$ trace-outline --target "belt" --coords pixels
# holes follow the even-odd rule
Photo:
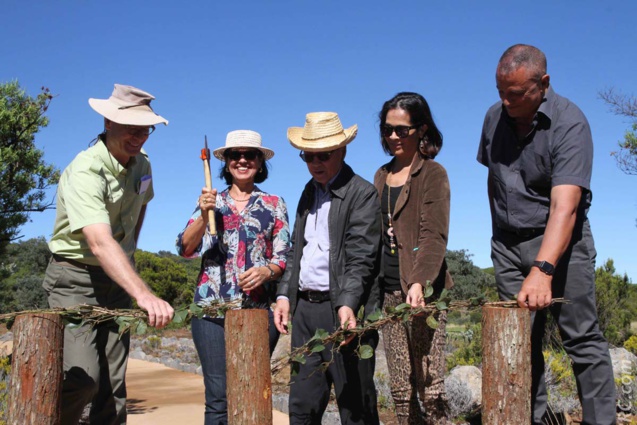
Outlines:
[[[533,228],[515,229],[511,230],[502,228],[497,226],[498,232],[503,234],[514,235],[523,238],[532,238],[544,234],[545,230],[545,227],[539,228]]]
[[[52,262],[64,267],[69,267],[82,269],[88,271],[103,272],[102,267],[98,266],[91,265],[85,264],[75,260],[70,259],[60,256],[56,254],[52,254]]]
[[[319,303],[331,300],[330,299],[329,291],[315,291],[309,290],[311,291],[299,291],[299,298],[300,298],[312,303]]]

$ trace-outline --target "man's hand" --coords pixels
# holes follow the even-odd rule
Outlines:
[[[413,308],[418,307],[425,307],[425,303],[423,290],[423,286],[419,283],[413,283],[410,287],[406,299],[406,303],[410,304]]]
[[[285,299],[280,299],[276,301],[276,306],[274,310],[274,318],[275,326],[281,334],[288,334],[288,330],[287,328],[289,316],[290,305],[289,300]]]
[[[552,300],[552,277],[545,274],[535,267],[533,267],[523,283],[517,298],[518,304],[521,308],[529,308],[529,310],[534,311],[543,309],[549,306]]]
[[[341,328],[345,330],[356,327],[356,318],[354,312],[350,307],[346,306],[341,306],[338,311],[338,316]],[[345,345],[349,343],[354,339],[356,335],[352,334],[346,339],[341,343],[341,346]]]
[[[172,319],[174,314],[174,310],[167,302],[148,292],[147,294],[136,299],[138,306],[148,312],[148,324],[159,329],[165,327]]]

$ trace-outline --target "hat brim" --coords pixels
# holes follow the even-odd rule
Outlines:
[[[108,99],[98,99],[90,98],[88,102],[92,109],[101,115],[113,122],[124,125],[128,125],[147,126],[161,124],[168,125],[168,120],[155,113],[147,106],[143,106],[121,109]]]
[[[262,152],[264,160],[270,160],[274,155],[274,151],[265,147],[247,146],[232,146],[230,147],[225,146],[218,148],[213,151],[213,155],[218,159],[225,162],[224,152],[228,149],[242,148],[249,149],[256,149]]]
[[[303,136],[304,127],[292,127],[288,128],[287,135],[290,144],[297,149],[309,152],[321,152],[334,150],[347,145],[357,136],[357,125],[355,124],[352,126],[343,130],[343,133],[314,140],[304,139]]]

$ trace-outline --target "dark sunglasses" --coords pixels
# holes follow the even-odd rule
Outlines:
[[[307,163],[312,163],[315,157],[321,162],[325,162],[329,160],[334,151],[324,152],[311,152],[301,151],[299,155],[302,160]]]
[[[397,136],[402,139],[408,137],[411,129],[416,129],[422,125],[420,124],[411,126],[407,126],[399,125],[394,127],[388,124],[384,124],[386,125],[381,126],[380,131],[381,129],[381,134],[385,137],[389,137],[395,132]]]
[[[236,161],[240,160],[242,157],[249,161],[255,160],[259,155],[259,151],[255,150],[241,151],[234,150],[226,151],[226,157],[231,160]]]

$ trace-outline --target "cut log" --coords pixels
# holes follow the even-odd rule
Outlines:
[[[489,425],[529,424],[531,420],[531,330],[530,313],[528,309],[484,306],[483,310],[482,331],[483,366],[482,397],[483,402],[482,413],[482,424]]]
[[[226,315],[225,326],[228,425],[272,425],[272,395],[270,365],[270,357],[268,331],[268,311],[259,309],[229,310]]]
[[[59,425],[61,420],[61,395],[63,375],[63,321],[60,315],[54,314],[26,314],[17,316],[13,329],[13,347],[12,368],[7,408],[8,408],[7,424],[33,425]]]

